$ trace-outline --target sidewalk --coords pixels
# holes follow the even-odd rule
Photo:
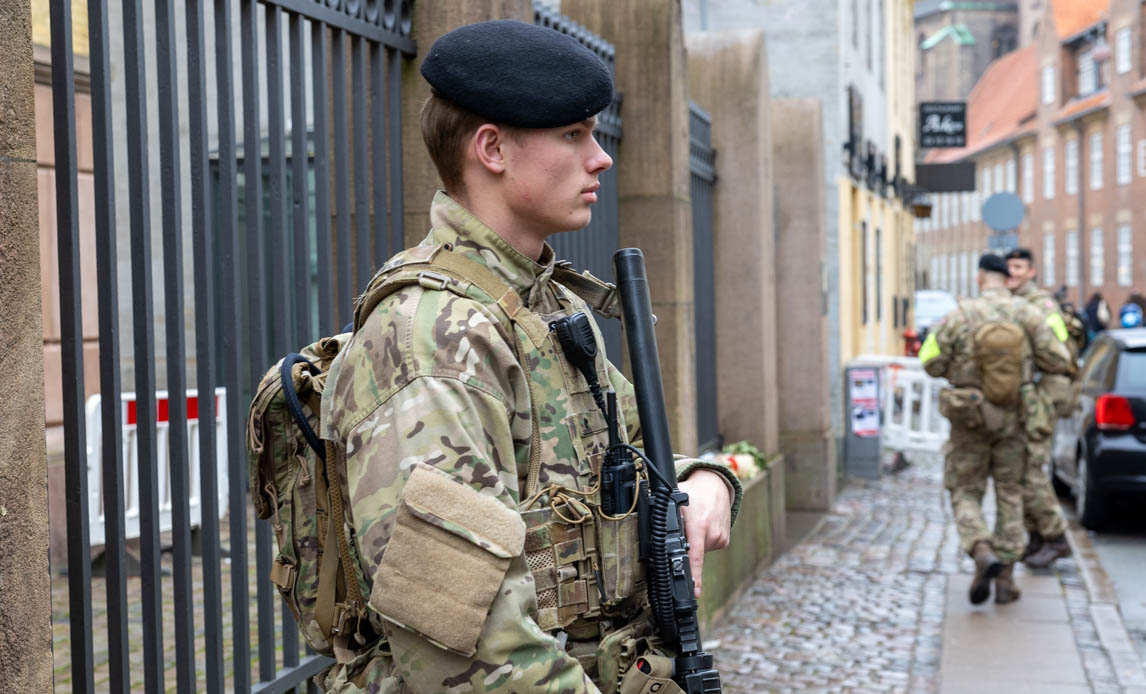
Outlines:
[[[908,692],[915,694],[1011,693],[1068,694],[1078,693],[1146,694],[1146,671],[1126,634],[1116,602],[1084,532],[1075,528],[1070,535],[1078,560],[1059,560],[1054,571],[1033,575],[1020,568],[1017,574],[1024,596],[1016,604],[971,606],[966,596],[974,565],[958,551],[958,540],[941,480],[941,459],[937,456],[914,456],[913,467],[875,483],[852,480],[833,509],[807,535],[756,580],[708,637],[728,694],[775,692]]]

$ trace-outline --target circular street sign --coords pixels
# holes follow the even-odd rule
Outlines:
[[[982,210],[982,218],[985,224],[996,232],[1009,231],[1017,229],[1025,214],[1025,208],[1020,198],[1015,194],[1007,192],[993,194],[984,204]]]

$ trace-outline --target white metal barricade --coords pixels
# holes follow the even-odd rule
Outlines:
[[[90,396],[86,404],[87,459],[90,540],[92,547],[105,544],[105,522],[102,487],[103,481],[101,395]],[[139,460],[135,393],[123,393],[121,410],[125,503],[125,538],[131,539],[140,537]],[[168,400],[167,391],[158,391],[157,396],[157,415],[158,483],[161,491],[159,524],[161,533],[172,530],[172,494],[170,482]],[[211,408],[200,407],[197,390],[187,389],[189,482],[192,493],[190,500],[191,527],[200,527],[202,520],[202,507],[199,440],[200,412],[206,417]],[[215,413],[218,514],[221,519],[227,511],[228,491],[226,408],[226,388],[215,389]]]
[[[929,376],[923,369],[918,358],[865,355],[851,361],[848,365],[869,366],[879,368],[883,414],[882,440],[884,448],[901,452],[914,451],[940,452],[949,435],[949,422],[938,411],[938,395],[940,390],[949,386],[946,380]]]

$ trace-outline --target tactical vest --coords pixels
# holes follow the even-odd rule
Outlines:
[[[488,268],[466,259],[447,245],[415,247],[396,256],[377,273],[355,307],[355,328],[360,327],[395,284],[417,284],[426,289],[451,292],[484,303],[495,303],[504,317],[503,328],[511,337],[529,384],[532,428],[526,474],[522,475],[522,455],[518,456],[519,478],[524,478],[519,509],[526,526],[525,557],[534,579],[539,607],[535,618],[542,631],[564,631],[570,641],[596,642],[608,634],[614,618],[619,626],[635,616],[645,605],[644,569],[639,560],[637,513],[609,518],[600,511],[599,472],[608,443],[607,420],[594,401],[585,378],[567,360],[549,324],[558,319],[588,309],[609,317],[619,317],[619,299],[614,287],[586,273],[577,275],[566,262],[556,265],[550,286],[562,309],[540,315],[524,305],[520,296]],[[607,387],[610,379],[603,349],[599,349],[596,365],[599,382]],[[593,649],[586,648],[583,654],[568,650],[593,672]],[[592,322],[598,345],[604,344],[598,327]],[[626,429],[622,418],[620,429],[624,439]]]

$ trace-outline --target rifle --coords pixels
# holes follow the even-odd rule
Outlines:
[[[687,694],[719,694],[721,690],[719,673],[713,668],[713,657],[702,650],[694,587],[688,556],[688,548],[680,508],[688,503],[688,496],[676,487],[675,471],[653,322],[653,317],[643,254],[638,248],[627,248],[614,253],[614,267],[622,308],[622,319],[631,365],[644,446],[644,459],[652,486],[651,491],[643,482],[638,490],[640,514],[641,555],[646,564],[649,599],[660,635],[676,651],[673,679]]]

